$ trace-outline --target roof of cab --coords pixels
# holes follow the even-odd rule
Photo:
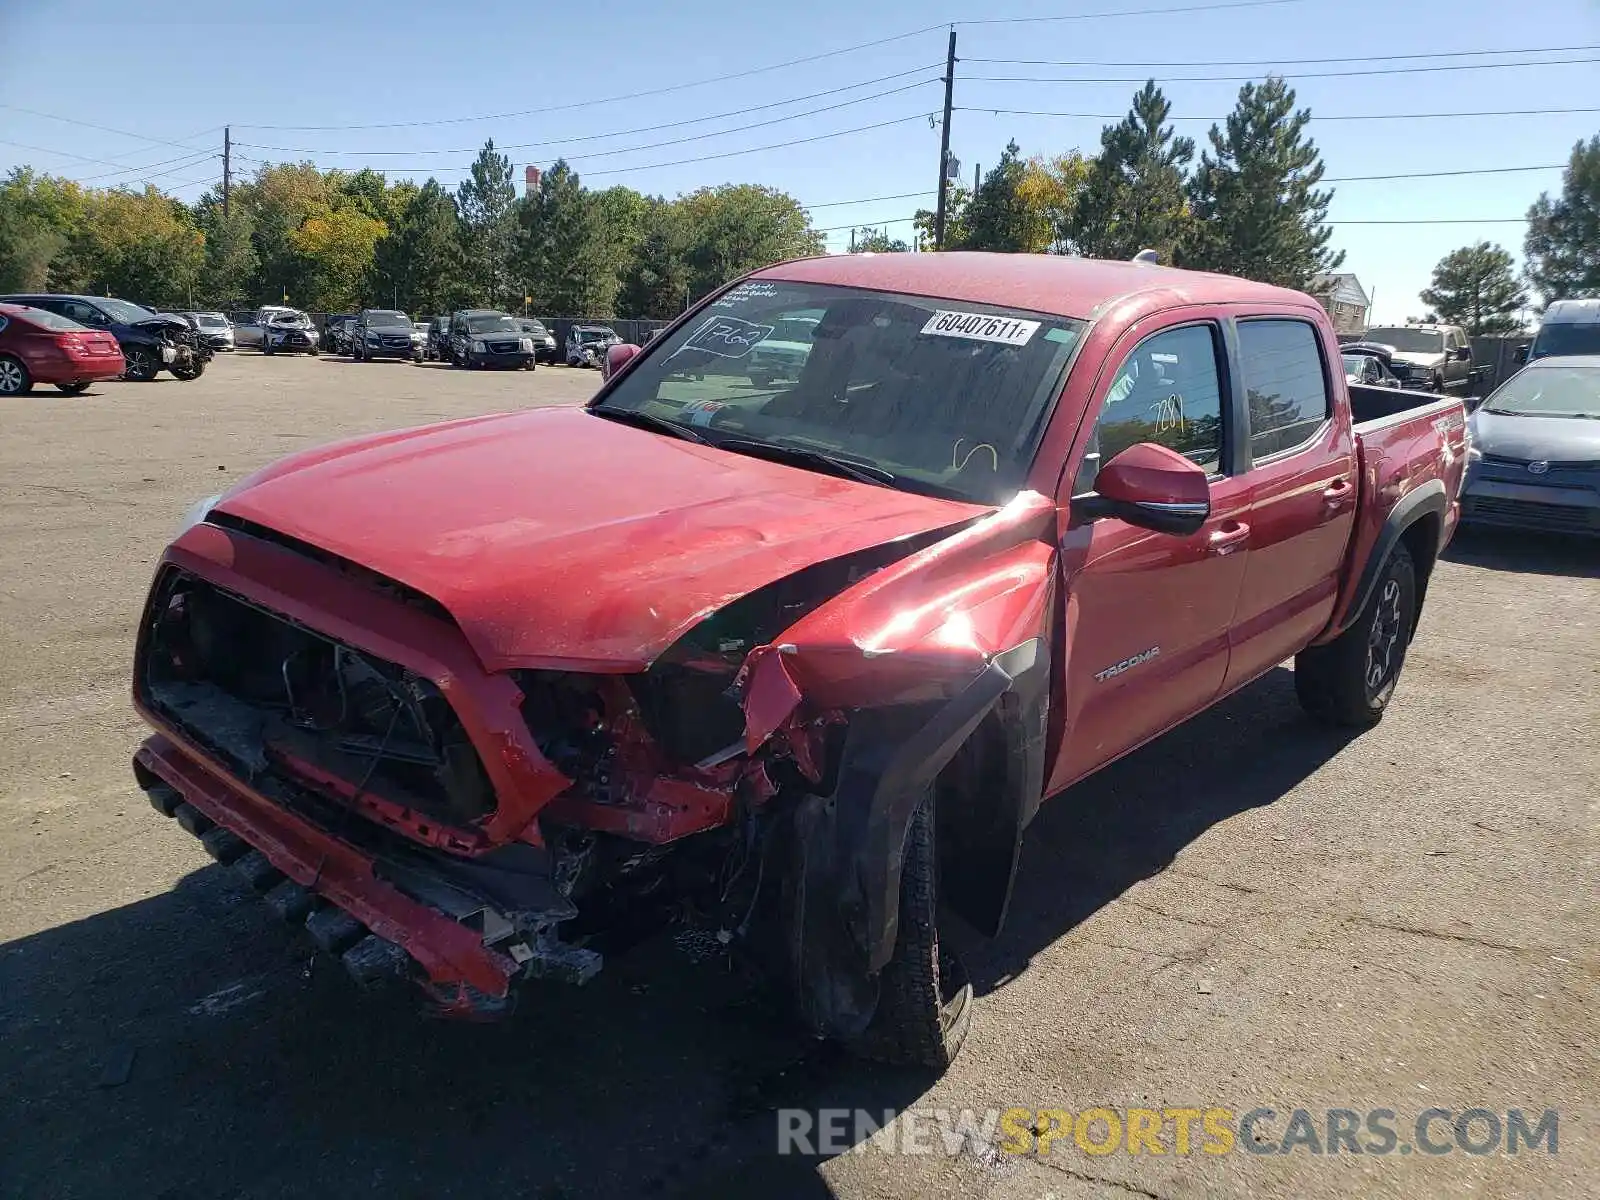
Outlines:
[[[1600,298],[1553,300],[1547,307],[1542,317],[1542,322],[1555,324],[1600,322]]]
[[[1233,277],[1137,263],[1048,255],[977,252],[940,252],[837,255],[788,261],[755,272],[753,277],[856,287],[965,302],[1005,306],[1078,318],[1089,318],[1107,303],[1134,294],[1158,290],[1171,291],[1182,303],[1257,302],[1303,306],[1316,303],[1303,293]]]

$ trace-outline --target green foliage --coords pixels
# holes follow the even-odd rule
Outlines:
[[[964,244],[967,233],[966,214],[972,200],[972,192],[954,181],[946,185],[946,246],[956,247]],[[932,250],[935,246],[935,226],[936,210],[922,207],[914,214],[913,223],[915,244],[919,249]]]
[[[75,182],[33,172],[29,167],[15,168],[0,184],[0,288],[29,291],[52,287],[72,288],[78,283],[73,273],[77,266],[65,253],[82,224],[86,208],[86,192]]]
[[[987,173],[964,211],[964,229],[958,241],[947,224],[945,246],[952,249],[1022,252],[1028,249],[1031,221],[1027,205],[1021,193],[1026,172],[1026,164],[1021,158],[1019,145],[1013,139],[1006,147],[998,164]]]
[[[565,160],[559,160],[541,176],[539,191],[525,200],[521,210],[522,272],[537,311],[593,317],[610,317],[618,285],[617,265],[607,261],[607,233],[603,225],[603,210],[597,194],[586,190]]]
[[[774,188],[750,184],[727,184],[699,190],[679,199],[691,233],[685,257],[692,297],[703,296],[729,280],[748,271],[783,260],[820,254],[826,249],[823,236],[812,229],[806,212],[794,198]]]
[[[1564,174],[1561,195],[1554,199],[1544,192],[1528,211],[1529,225],[1524,246],[1527,279],[1545,303],[1555,300],[1600,296],[1600,135],[1576,144]]]
[[[416,314],[442,314],[470,304],[474,294],[465,279],[461,237],[455,202],[436,180],[430,179],[420,189],[408,188],[410,197],[385,236],[375,247],[372,293],[375,299]]]
[[[870,253],[891,253],[908,252],[911,248],[905,240],[892,238],[886,228],[866,227],[852,231],[852,245],[855,252]]]
[[[1515,333],[1522,327],[1518,312],[1528,300],[1514,273],[1512,256],[1498,245],[1481,242],[1454,251],[1443,258],[1434,268],[1431,286],[1420,293],[1421,300],[1433,310],[1429,320],[1464,326],[1470,334],[1495,336]]]
[[[1168,119],[1172,107],[1152,79],[1134,97],[1129,112],[1121,123],[1103,129],[1100,152],[1084,173],[1082,191],[1063,228],[1064,238],[1087,256],[1127,261],[1146,248],[1157,250],[1162,262],[1171,264],[1189,223],[1184,176],[1195,150],[1192,138],[1176,137]]]
[[[157,308],[185,307],[192,300],[204,258],[204,240],[188,207],[148,185],[143,192],[112,190],[89,193],[83,221],[66,252],[76,265],[73,272],[88,292],[125,297]]]
[[[1310,288],[1315,277],[1340,266],[1345,255],[1327,249],[1332,230],[1325,222],[1333,192],[1316,189],[1325,171],[1316,145],[1303,135],[1312,115],[1309,110],[1294,110],[1295,94],[1280,77],[1269,77],[1263,84],[1244,84],[1224,130],[1213,125],[1209,133],[1210,151],[1204,152],[1188,187],[1191,221],[1178,255],[1182,265],[1225,273],[1301,290]]]
[[[635,244],[623,269],[617,303],[618,315],[623,317],[666,318],[683,310],[689,292],[689,270],[687,262],[689,239],[687,220],[680,206],[659,198],[648,198],[641,216],[639,240]]]
[[[503,308],[521,298],[512,275],[512,257],[517,234],[516,195],[510,159],[496,152],[491,138],[472,165],[469,177],[459,185],[457,196],[466,279],[489,306]]]

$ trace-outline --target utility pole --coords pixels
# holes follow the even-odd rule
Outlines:
[[[935,250],[943,249],[946,221],[947,167],[949,159],[950,130],[953,96],[953,83],[956,60],[956,30],[952,28],[949,35],[946,73],[944,77],[945,89],[939,167],[939,175],[934,234]]]
[[[230,209],[231,175],[231,127],[225,127],[223,163],[222,200],[225,221],[228,217]]]
[[[981,184],[981,164],[974,163],[974,177],[973,196],[976,196]]]

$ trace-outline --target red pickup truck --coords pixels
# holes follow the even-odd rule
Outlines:
[[[148,796],[366,983],[408,977],[448,1014],[501,1013],[528,979],[588,980],[601,966],[608,934],[649,914],[679,922],[696,945],[745,952],[770,968],[808,1028],[886,1060],[946,1064],[966,1031],[972,990],[938,933],[942,913],[992,932],[1004,920],[1021,838],[1041,802],[1293,657],[1298,695],[1315,717],[1356,727],[1378,721],[1395,688],[1436,558],[1454,531],[1467,445],[1461,402],[1346,384],[1333,328],[1305,294],[1150,265],[1017,255],[906,254],[805,259],[760,270],[708,298],[644,349],[613,347],[608,379],[588,406],[536,409],[360,438],[291,456],[197,507],[158,565],[138,641],[133,697],[155,731],[133,763]],[[804,326],[812,339],[791,380],[751,379],[747,356],[776,329]]]

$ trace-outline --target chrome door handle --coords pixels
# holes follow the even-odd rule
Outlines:
[[[1210,534],[1208,541],[1208,549],[1210,553],[1220,556],[1228,554],[1245,544],[1250,534],[1250,525],[1242,523],[1230,523]]]

